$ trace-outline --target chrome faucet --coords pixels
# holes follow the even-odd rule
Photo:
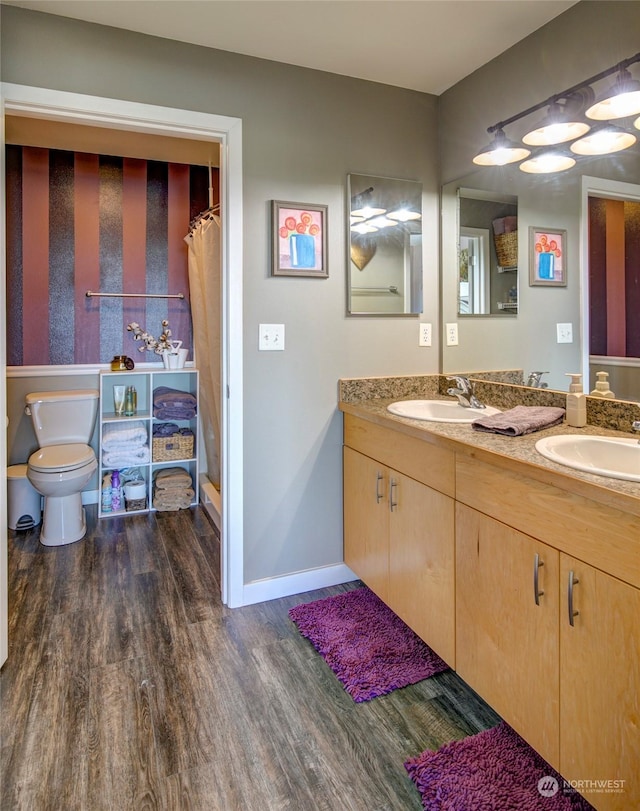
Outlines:
[[[549,372],[541,371],[532,371],[529,375],[526,384],[527,386],[537,388],[547,388],[549,385],[545,382],[541,382],[542,375],[547,374]]]
[[[466,376],[453,376],[447,378],[447,382],[456,382],[456,387],[447,388],[447,394],[457,397],[459,403],[462,407],[469,408],[485,408],[485,405],[480,402],[476,397],[474,393],[474,385]]]
[[[633,421],[631,427],[633,432],[640,432],[640,420],[635,420],[637,421]],[[640,444],[640,438],[637,443]]]

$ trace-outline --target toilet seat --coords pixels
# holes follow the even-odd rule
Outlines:
[[[70,472],[86,466],[95,460],[94,450],[86,444],[72,443],[74,444],[52,445],[44,447],[35,452],[29,457],[28,464],[33,471],[44,473],[61,473]]]

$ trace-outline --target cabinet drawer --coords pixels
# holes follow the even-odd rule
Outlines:
[[[455,457],[453,452],[394,430],[388,429],[345,413],[344,418],[344,444],[412,478],[445,494],[453,497],[455,490]]]
[[[469,457],[458,455],[456,462],[456,482],[457,500],[468,505],[628,583],[640,588],[640,518],[529,478],[511,471],[507,472]]]

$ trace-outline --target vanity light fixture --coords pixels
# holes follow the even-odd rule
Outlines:
[[[613,85],[600,96],[594,105],[588,108],[585,113],[588,118],[603,121],[622,118],[640,113],[640,82],[634,79],[625,67],[620,69],[619,73]]]
[[[530,150],[508,139],[500,125],[496,125],[496,127],[487,129],[490,132],[495,132],[494,139],[491,143],[481,149],[477,155],[473,158],[473,163],[484,166],[501,166],[521,160],[530,155]]]
[[[364,234],[373,233],[379,229],[375,227],[366,222],[361,222],[350,225],[350,231],[360,234]]]
[[[421,213],[404,208],[387,213],[387,217],[388,217],[399,222],[407,222],[421,219]]]
[[[382,208],[378,208],[370,206],[364,206],[364,207],[350,211],[350,217],[358,217],[364,220],[368,219],[372,217],[381,215],[386,214],[386,209]]]
[[[547,174],[567,170],[573,167],[576,163],[576,159],[563,153],[551,152],[540,153],[540,154],[525,161],[520,164],[519,169],[524,172],[531,174]]]
[[[540,121],[536,127],[524,135],[522,140],[526,144],[532,146],[544,146],[564,143],[586,134],[591,128],[590,124],[580,118],[580,113],[584,105],[580,102],[581,96],[576,94],[563,104],[556,101],[551,104],[545,117]]]
[[[520,168],[528,173],[546,173],[566,170],[575,164],[575,158],[566,153],[540,153],[526,160],[531,154],[529,147],[569,144],[574,155],[585,156],[609,154],[626,149],[636,143],[637,137],[629,132],[629,122],[621,122],[622,127],[610,124],[592,129],[594,121],[608,122],[640,114],[640,81],[633,78],[628,68],[640,61],[640,52],[633,56],[527,109],[489,127],[487,131],[494,136],[493,141],[481,149],[473,159],[474,164],[485,166],[501,166],[519,161],[524,161]],[[545,117],[525,133],[521,143],[510,140],[505,133],[505,128],[543,109],[548,108]],[[617,73],[614,84],[598,96],[592,86]],[[633,124],[640,130],[640,117]]]
[[[637,139],[635,135],[620,128],[614,125],[609,124],[572,143],[570,146],[571,151],[578,155],[587,156],[591,156],[611,154],[628,148],[632,146],[636,143]]]
[[[396,226],[397,222],[391,219],[386,216],[382,215],[383,216],[377,216],[367,221],[367,224],[373,227],[378,228],[383,228],[391,226]]]

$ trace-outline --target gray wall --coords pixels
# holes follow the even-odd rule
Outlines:
[[[341,418],[335,407],[339,377],[437,372],[438,347],[418,349],[418,318],[350,318],[345,315],[345,181],[348,172],[414,179],[424,184],[424,320],[437,324],[438,298],[438,202],[436,98],[429,95],[113,29],[11,7],[2,6],[2,81],[239,117],[243,119],[244,202],[245,580],[249,581],[342,562]],[[269,201],[273,199],[329,204],[329,280],[269,278]],[[285,323],[287,349],[282,353],[257,353],[258,323]]]
[[[552,387],[567,389],[565,373],[581,370],[580,275],[579,252],[581,178],[582,174],[640,183],[640,146],[608,158],[581,162],[571,171],[552,176],[527,176],[515,166],[478,168],[471,162],[478,149],[490,141],[486,128],[594,75],[637,53],[640,42],[640,6],[638,2],[581,2],[444,93],[439,99],[439,135],[442,183],[460,180],[459,185],[479,189],[500,190],[519,196],[519,310],[517,319],[459,319],[459,346],[451,348],[443,347],[443,371],[518,367],[551,371],[547,379]],[[567,288],[529,287],[529,247],[526,241],[529,226],[567,228],[568,250]],[[455,272],[455,249],[451,247],[452,230],[445,217],[443,243],[443,321],[456,320],[455,285],[450,276]],[[556,343],[556,323],[573,323],[574,344]],[[508,136],[517,139],[523,132],[516,124],[505,129]],[[533,120],[543,116],[544,109]]]

